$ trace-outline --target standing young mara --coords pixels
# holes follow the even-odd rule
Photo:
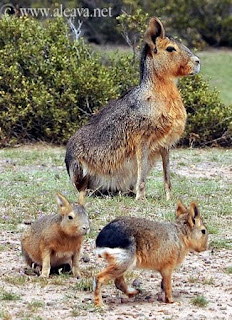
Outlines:
[[[140,292],[133,288],[128,288],[124,278],[124,273],[131,267],[135,266],[139,268],[155,270],[161,274],[162,278],[161,286],[165,293],[165,301],[169,303],[173,302],[172,293],[171,277],[174,270],[183,260],[188,252],[192,250],[199,252],[203,251],[207,249],[208,233],[201,218],[197,205],[193,202],[188,210],[181,202],[177,202],[176,219],[174,222],[156,222],[141,218],[125,217],[118,218],[111,222],[102,229],[96,240],[96,251],[99,257],[104,258],[107,262],[106,268],[97,275],[94,282],[94,295],[95,305],[102,306],[101,289],[102,284],[106,283],[110,280],[114,280],[115,286],[129,297],[134,296]]]

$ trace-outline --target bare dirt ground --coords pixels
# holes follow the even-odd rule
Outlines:
[[[101,310],[95,308],[93,304],[93,294],[91,290],[92,275],[101,269],[103,264],[101,260],[97,260],[93,252],[94,246],[94,239],[85,240],[82,258],[80,262],[83,279],[78,281],[70,276],[58,276],[52,275],[47,281],[32,275],[24,275],[25,265],[22,259],[20,247],[20,235],[24,226],[20,225],[17,231],[10,231],[0,230],[0,264],[1,294],[0,319],[25,319],[36,320],[47,319],[51,320],[58,319],[72,320],[70,319],[112,320],[137,319],[141,320],[150,319],[184,319],[194,319],[198,320],[203,319],[227,320],[232,319],[232,275],[226,271],[232,268],[232,250],[214,248],[199,254],[190,253],[182,265],[173,275],[173,293],[175,301],[173,304],[165,304],[160,289],[160,276],[152,271],[138,270],[131,272],[127,277],[127,282],[132,283],[134,279],[142,292],[135,298],[129,299],[115,288],[112,283],[103,287],[103,299],[108,308]],[[219,176],[227,183],[232,181],[232,172],[231,167],[219,168],[207,162],[187,168],[180,168],[173,162],[173,172],[194,177],[205,175],[209,177]],[[208,303],[205,307],[193,305],[193,299],[199,296],[204,296]],[[228,219],[227,226],[224,237],[228,239],[232,239],[232,221]],[[13,296],[3,299],[4,292],[10,292]]]

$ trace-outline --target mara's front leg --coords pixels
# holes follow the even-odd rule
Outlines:
[[[170,169],[169,154],[169,150],[170,149],[162,148],[161,147],[160,152],[162,158],[163,166],[164,185],[166,195],[166,199],[169,200],[170,200],[171,196],[171,188],[170,173]]]
[[[168,303],[173,303],[172,290],[171,277],[172,273],[172,269],[163,269],[162,271],[161,269],[162,280],[161,284],[161,288],[164,289],[165,293],[165,302]]]
[[[42,253],[42,268],[41,277],[46,278],[48,278],[50,273],[51,265],[50,263],[51,259],[50,254],[50,250],[48,249],[44,249]]]
[[[137,167],[137,174],[136,193],[136,200],[145,198],[145,194],[146,178],[148,170],[148,148],[146,143],[145,142],[141,142],[136,151]]]
[[[74,253],[72,257],[72,273],[74,277],[79,279],[80,278],[80,274],[79,263],[80,251],[78,251]]]

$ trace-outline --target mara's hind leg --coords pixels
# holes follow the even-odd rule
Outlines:
[[[78,176],[74,176],[73,183],[76,188],[79,192],[79,201],[78,201],[80,205],[84,205],[85,201],[86,193],[88,186],[89,177],[87,176],[83,177],[85,178]]]
[[[137,172],[136,192],[136,200],[143,199],[145,199],[145,194],[146,178],[148,170],[148,149],[145,143],[141,142],[136,151],[137,167],[138,167]]]
[[[139,290],[134,289],[136,288],[128,287],[126,283],[123,275],[119,277],[114,280],[116,288],[123,292],[124,293],[130,298],[131,298],[138,294],[139,292]]]
[[[106,252],[103,252],[100,256],[105,258],[108,262],[108,266],[104,270],[97,274],[94,280],[94,302],[96,306],[102,306],[101,288],[103,284],[108,282],[110,280],[115,280],[115,284],[117,288],[121,290],[127,294],[130,294],[130,290],[128,290],[127,286],[124,281],[123,275],[128,268],[133,264],[134,260],[134,256],[131,251],[128,251],[124,249],[114,248],[116,249],[109,249],[112,253],[108,253],[106,247]]]
[[[96,306],[102,306],[103,304],[101,294],[101,288],[103,284],[108,282],[108,281],[117,277],[118,275],[118,271],[116,266],[114,265],[109,265],[108,267],[98,274],[97,275],[94,280],[94,302]]]
[[[74,186],[79,192],[79,204],[84,205],[86,193],[86,189],[88,188],[89,179],[89,175],[86,173],[85,175],[82,165],[78,160],[78,159],[72,157],[71,153],[70,155],[70,151],[67,147],[67,150],[65,160],[67,170],[71,180]]]
[[[73,178],[73,183],[76,188],[79,192],[79,203],[80,205],[84,205],[85,201],[86,193],[88,187],[89,177],[88,175],[84,177],[82,177],[82,175],[75,174]]]
[[[33,262],[29,255],[28,255],[26,251],[22,250],[23,252],[24,259],[27,265],[31,267],[33,266]]]

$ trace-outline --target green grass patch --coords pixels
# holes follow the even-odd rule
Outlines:
[[[27,308],[32,312],[36,312],[39,310],[37,309],[44,308],[45,304],[43,301],[35,300],[33,301],[27,305]]]
[[[230,274],[232,274],[232,266],[229,266],[231,267],[227,267],[225,270],[225,273]]]
[[[7,291],[2,288],[1,290],[0,288],[0,300],[5,301],[15,301],[20,300],[20,296],[12,292],[8,291]]]
[[[72,275],[70,274],[61,274],[57,275],[53,275],[52,277],[50,276],[49,280],[49,284],[58,285],[64,285],[71,276],[72,278]]]
[[[209,225],[208,223],[207,227],[209,234],[219,234],[219,230],[220,231],[218,227],[213,225]]]
[[[208,77],[212,87],[216,87],[218,91],[219,90],[222,101],[226,104],[231,104],[232,102],[231,80],[232,76],[232,68],[230,67],[232,59],[232,50],[213,50],[209,51],[199,52],[199,56],[201,59],[202,74]]]
[[[78,280],[78,281],[75,285],[75,289],[79,291],[85,291],[92,292],[93,290],[93,280],[92,278],[88,279],[84,279],[86,278],[82,279]]]
[[[80,316],[81,315],[87,315],[87,313],[97,312],[100,313],[104,313],[104,310],[101,309],[96,307],[95,306],[93,303],[86,303],[88,304],[83,304],[77,307],[78,306],[73,306],[71,312],[71,316],[76,317]]]
[[[232,241],[228,239],[215,239],[210,242],[210,247],[220,249],[232,249]]]
[[[11,284],[19,286],[17,285],[24,285],[29,280],[28,277],[24,276],[8,276],[4,278],[4,281]]]
[[[199,282],[199,277],[189,276],[188,278],[188,282],[191,283],[195,283]]]
[[[202,281],[203,284],[206,285],[214,285],[215,283],[215,281],[213,277],[209,277],[211,278],[204,278]]]
[[[192,304],[198,307],[206,307],[208,304],[209,303],[205,297],[201,295],[202,296],[198,296],[192,299],[191,302]]]

